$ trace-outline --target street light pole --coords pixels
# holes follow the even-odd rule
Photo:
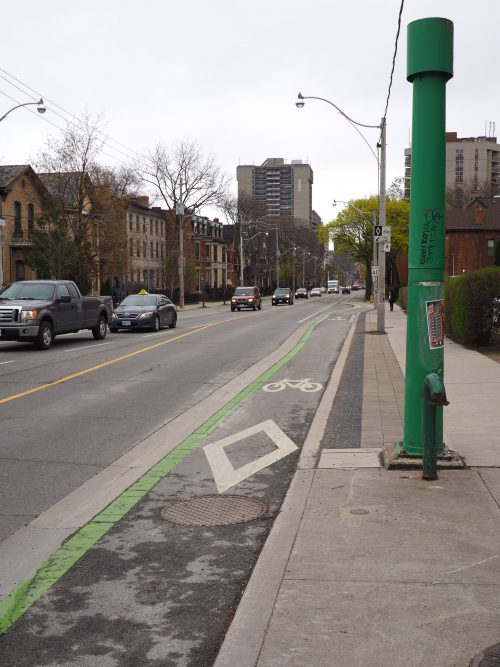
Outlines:
[[[370,125],[357,122],[344,113],[338,106],[329,100],[321,97],[311,96],[303,96],[299,91],[296,105],[298,109],[304,108],[304,99],[313,99],[323,101],[335,108],[353,127],[365,142],[376,159],[379,170],[379,224],[384,226],[386,211],[386,197],[385,193],[386,173],[386,118],[383,117],[380,125]],[[381,278],[382,271],[379,267],[379,291],[377,307],[377,331],[385,331],[385,275]],[[375,152],[357,126],[381,130],[380,142],[378,146],[381,152],[380,156],[380,160]],[[384,289],[382,293],[379,292],[383,281]],[[379,259],[385,265],[385,254],[384,257]]]
[[[280,286],[280,268],[279,255],[278,234],[278,228],[277,226],[275,230],[276,234],[276,268],[277,288],[281,287]]]
[[[36,105],[38,113],[43,114],[47,111],[42,97],[38,102],[28,102],[16,105],[0,117],[0,122],[4,120],[11,112],[19,108],[32,105]],[[4,242],[3,227],[5,226],[5,222],[2,218],[1,203],[0,205],[0,285],[3,285],[4,276],[3,269],[3,240]]]
[[[379,254],[378,290],[377,313],[377,331],[381,333],[385,332],[385,289],[386,275],[385,249],[383,243],[378,242]],[[386,119],[382,117],[381,124],[380,151],[380,181],[379,224],[383,227],[386,223]]]
[[[243,265],[243,241],[249,241],[251,240],[260,234],[265,234],[265,236],[268,236],[268,232],[260,231],[250,237],[244,238],[240,232],[240,286],[244,286]]]

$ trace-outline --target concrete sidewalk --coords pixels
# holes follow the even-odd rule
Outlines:
[[[420,471],[383,470],[375,453],[385,445],[402,439],[404,361],[406,316],[397,307],[386,315],[386,335],[376,335],[376,316],[370,311],[365,326],[361,448],[352,456],[340,450],[323,450],[319,456],[304,450],[281,512],[264,547],[215,664],[220,667],[280,666],[467,667],[478,652],[500,641],[500,457],[500,364],[446,340],[445,354],[445,383],[450,404],[445,410],[445,440],[448,447],[457,451],[470,467],[460,470],[439,471],[439,481],[422,481]],[[477,660],[476,665],[499,664]]]

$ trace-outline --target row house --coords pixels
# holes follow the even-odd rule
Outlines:
[[[149,206],[149,198],[145,196],[134,199],[126,209],[126,219],[128,254],[128,261],[126,266],[122,266],[115,274],[125,286],[128,292],[143,288],[154,291],[159,291],[165,288],[164,268],[167,251],[171,246],[171,240],[172,230],[167,229],[169,221],[165,212],[158,208]]]
[[[192,262],[196,269],[194,291],[203,291],[209,289],[225,289],[227,285],[227,243],[223,235],[223,224],[215,217],[213,221],[204,216],[190,215],[185,233],[185,253],[186,259]]]
[[[29,165],[12,165],[10,166],[0,166],[0,284],[5,284],[18,280],[32,279],[36,277],[33,271],[25,263],[25,249],[31,245],[36,220],[41,214],[43,197],[46,191],[41,180]]]

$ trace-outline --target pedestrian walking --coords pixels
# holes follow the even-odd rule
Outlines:
[[[398,297],[398,291],[396,287],[391,287],[389,290],[389,294],[388,299],[390,307],[390,311],[393,311],[393,306],[396,301]]]
[[[123,292],[121,284],[118,277],[116,276],[114,277],[113,294],[112,292],[113,304],[115,308],[120,302],[122,298],[123,294]]]

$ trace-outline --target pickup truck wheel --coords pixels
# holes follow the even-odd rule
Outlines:
[[[52,324],[47,320],[43,320],[40,326],[38,334],[35,343],[37,348],[41,350],[48,350],[51,346],[54,338],[53,333],[53,329]]]
[[[100,315],[97,322],[97,325],[91,329],[94,339],[98,340],[102,340],[106,337],[107,331],[107,323],[105,317],[102,315]]]

